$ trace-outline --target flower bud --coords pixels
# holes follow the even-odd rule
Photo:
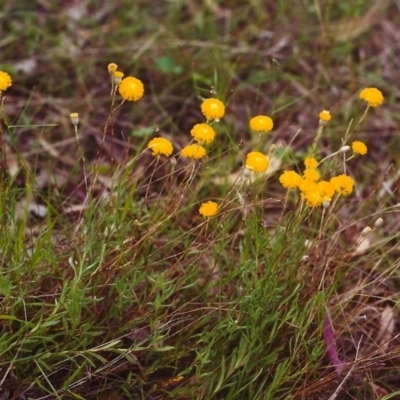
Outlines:
[[[374,226],[377,228],[381,227],[382,226],[384,221],[383,220],[382,218],[378,218],[375,222]]]

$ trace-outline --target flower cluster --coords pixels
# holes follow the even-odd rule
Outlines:
[[[301,174],[294,171],[286,170],[280,175],[279,180],[283,187],[287,189],[298,189],[306,205],[310,207],[322,206],[327,207],[335,195],[348,196],[354,191],[354,179],[350,176],[343,173],[328,180],[321,179],[321,172],[317,169],[320,163],[316,158],[310,156],[304,159],[304,168]],[[225,115],[225,104],[220,100],[213,97],[204,100],[201,104],[201,111],[205,118],[205,122],[195,124],[190,131],[193,142],[183,147],[180,153],[182,157],[194,160],[203,159],[207,154],[206,146],[211,144],[216,139],[216,132],[213,125]],[[107,66],[115,86],[124,100],[131,101],[137,101],[144,95],[144,87],[141,81],[135,77],[129,76],[123,79],[123,73],[117,70],[118,66],[112,63]],[[243,174],[251,172],[260,173],[265,173],[269,166],[270,161],[268,156],[259,151],[251,151],[246,155]],[[147,148],[151,150],[153,156],[158,157],[163,156],[170,157],[173,152],[173,144],[167,139],[158,137],[149,141]],[[269,133],[274,127],[273,119],[266,115],[256,115],[249,120],[249,126],[252,131],[259,133]],[[366,101],[369,107],[376,107],[382,104],[384,99],[382,93],[377,88],[366,88],[361,91],[359,98]],[[218,211],[218,204],[212,201],[200,204],[199,212],[201,216],[208,217],[216,215]],[[365,155],[368,150],[366,145],[359,141],[354,141],[350,146],[343,146],[336,154],[352,149],[354,154]],[[319,140],[324,125],[332,119],[329,111],[324,110],[319,113],[319,127],[317,136]],[[0,71],[0,90],[4,90],[12,83],[7,81],[7,74]],[[310,154],[313,154],[318,140],[315,140]]]
[[[354,180],[349,176],[344,174],[331,178],[329,181],[325,180],[320,180],[320,174],[315,167],[319,164],[314,158],[306,158],[304,162],[306,168],[301,176],[294,171],[284,171],[279,180],[283,187],[290,189],[298,188],[308,207],[316,207],[329,204],[335,194],[346,196],[350,195],[352,193],[354,185]]]
[[[135,77],[129,76],[123,79],[124,73],[118,70],[118,65],[114,63],[110,63],[107,67],[108,71],[111,76],[112,88],[112,95],[115,95],[117,87],[120,94],[124,101],[136,101],[140,100],[143,96],[144,92],[144,86],[141,80],[140,80]]]

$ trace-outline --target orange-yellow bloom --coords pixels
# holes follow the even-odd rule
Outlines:
[[[0,72],[0,92],[5,90],[12,85],[12,81],[11,77],[8,73],[1,71]]]
[[[148,148],[152,150],[152,155],[155,156],[164,155],[168,157],[172,154],[173,150],[173,147],[171,142],[167,139],[160,137],[152,139],[148,144],[147,147]]]
[[[308,181],[315,182],[319,180],[320,178],[320,174],[316,169],[312,168],[306,168],[303,173],[304,177],[304,179]]]
[[[311,157],[308,157],[304,159],[304,164],[306,168],[315,168],[317,167],[319,163],[315,158]]]
[[[359,141],[354,141],[351,146],[352,149],[355,154],[365,155],[366,154],[368,150],[366,145],[363,142]]]
[[[323,121],[325,123],[330,121],[331,119],[331,115],[329,111],[325,110],[324,110],[319,113],[319,117],[320,121]]]
[[[283,187],[289,189],[295,188],[298,187],[302,179],[300,175],[294,171],[285,171],[280,175],[279,180]]]
[[[337,176],[330,179],[330,183],[334,186],[336,192],[344,196],[347,196],[351,194],[353,190],[354,185],[354,181],[350,176],[343,174],[338,176]]]
[[[191,133],[191,134],[195,141],[196,141],[201,144],[205,143],[206,144],[212,143],[214,139],[216,134],[214,130],[210,125],[203,123],[199,124],[197,124],[192,128]]]
[[[302,180],[302,181],[299,186],[299,188],[302,193],[303,197],[306,201],[306,205],[310,207],[317,207],[323,204],[324,198],[321,190],[317,183],[305,180]]]
[[[181,151],[182,156],[190,159],[194,159],[196,160],[205,157],[206,153],[206,151],[204,147],[200,145],[196,144],[186,145]]]
[[[134,77],[129,76],[124,78],[119,85],[119,92],[123,99],[129,101],[138,101],[143,96],[144,92],[144,87],[142,82],[138,79]],[[119,71],[113,73],[115,77],[115,74]]]
[[[320,190],[317,189],[316,191],[312,191],[304,193],[304,198],[306,201],[306,205],[310,207],[317,207],[321,206],[324,200],[324,199],[320,191]]]
[[[203,114],[207,119],[212,120],[218,120],[224,116],[225,112],[225,107],[223,103],[219,100],[214,98],[210,98],[205,100],[204,100],[202,104],[201,105],[201,110]]]
[[[205,203],[202,203],[201,207],[199,208],[199,212],[202,216],[207,217],[211,217],[217,214],[218,210],[218,204],[212,201],[209,201]]]
[[[261,115],[254,117],[250,120],[249,124],[251,129],[257,132],[263,132],[267,133],[273,129],[273,122],[271,118],[267,116]]]
[[[383,103],[384,99],[382,92],[378,89],[374,87],[370,87],[372,88],[366,88],[361,91],[359,95],[359,98],[367,102],[367,103],[369,107],[377,107],[379,106]]]
[[[317,183],[318,187],[323,198],[323,201],[331,201],[335,193],[335,189],[333,185],[330,182],[326,181],[321,181]]]
[[[268,169],[269,161],[268,157],[263,154],[259,152],[254,152],[254,151],[247,154],[245,165],[246,168],[255,172],[264,172]]]

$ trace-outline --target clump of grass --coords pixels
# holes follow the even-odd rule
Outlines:
[[[26,162],[20,165],[27,178],[25,188],[17,188],[12,175],[4,176],[1,188],[2,236],[2,270],[0,285],[2,307],[0,347],[1,384],[10,396],[37,398],[191,398],[206,399],[310,398],[321,391],[332,396],[345,388],[350,393],[374,391],[374,387],[357,379],[364,370],[380,364],[396,360],[394,329],[381,329],[374,347],[365,346],[372,340],[354,337],[350,324],[360,316],[364,297],[376,298],[367,292],[372,285],[396,272],[394,267],[369,280],[379,269],[371,268],[361,285],[353,285],[350,278],[361,262],[379,264],[386,258],[382,250],[397,234],[362,248],[373,233],[379,234],[379,223],[370,228],[362,220],[396,212],[396,208],[382,208],[357,218],[357,208],[348,200],[354,193],[353,158],[367,155],[367,146],[356,138],[357,131],[372,109],[383,103],[382,93],[376,88],[364,89],[359,95],[368,105],[355,124],[349,123],[340,148],[322,157],[320,139],[329,127],[331,116],[328,111],[315,110],[316,134],[303,159],[278,174],[270,168],[292,150],[289,145],[276,147],[273,118],[257,114],[248,121],[253,137],[246,149],[233,138],[223,120],[230,111],[214,90],[199,106],[204,119],[196,122],[184,148],[158,131],[136,154],[127,154],[124,163],[116,164],[112,147],[108,161],[103,153],[120,109],[129,101],[140,101],[146,89],[138,77],[124,77],[113,62],[107,68],[111,75],[110,110],[94,160],[87,161],[80,139],[76,109],[70,118],[76,138],[76,165],[69,173],[75,189],[66,195],[60,190],[57,199],[39,190]],[[26,204],[38,204],[42,205],[41,224],[33,225]],[[210,174],[224,163],[222,185]],[[230,158],[242,161],[238,172],[231,169]],[[270,193],[270,185],[279,181],[283,187]],[[351,228],[355,230],[347,242],[341,237]],[[1,144],[12,131],[1,130]],[[270,207],[280,210],[266,221]],[[20,198],[28,199],[23,208]]]

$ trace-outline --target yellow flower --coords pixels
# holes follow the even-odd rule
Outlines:
[[[311,157],[308,157],[304,159],[304,164],[306,168],[315,168],[317,167],[319,163],[315,158]]]
[[[142,82],[138,79],[134,77],[129,76],[124,78],[119,85],[119,92],[123,99],[129,101],[137,101],[143,96],[144,92],[144,87]],[[115,71],[114,77],[116,73]]]
[[[9,87],[12,85],[12,80],[9,74],[5,72],[1,71],[0,72],[0,91],[4,91]]]
[[[373,87],[371,88],[366,88],[361,91],[359,95],[359,98],[367,102],[369,107],[377,107],[381,105],[383,103],[384,99],[382,92],[378,89]]]
[[[317,187],[316,191],[311,191],[304,193],[304,198],[306,201],[306,205],[310,207],[317,207],[321,206],[324,200],[323,196],[322,196],[321,192]]]
[[[351,146],[354,153],[357,154],[364,155],[366,154],[368,150],[366,145],[363,142],[359,141],[354,141]]]
[[[112,74],[117,70],[118,66],[118,65],[114,63],[112,63],[108,64],[108,67],[107,67],[110,74]]]
[[[310,207],[317,207],[323,204],[324,198],[319,186],[317,183],[305,180],[302,180],[302,182],[300,182],[299,188],[302,193],[304,198],[306,202],[306,205]]]
[[[325,181],[321,181],[317,183],[318,187],[323,198],[323,201],[330,201],[334,195],[335,193],[335,189],[331,182]]]
[[[206,156],[206,151],[204,147],[200,145],[196,144],[190,144],[192,145],[188,145],[181,150],[181,155],[184,157],[191,159],[200,159]]]
[[[261,115],[254,117],[250,120],[249,124],[251,129],[257,132],[263,132],[267,133],[273,129],[273,122],[271,118],[267,116]]]
[[[202,104],[201,105],[201,110],[203,114],[206,118],[211,120],[212,119],[218,120],[224,116],[225,112],[225,107],[223,103],[219,100],[214,98],[211,98],[204,100]]]
[[[298,185],[299,189],[302,193],[307,193],[305,192],[316,190],[317,186],[318,185],[314,182],[309,181],[302,179],[301,180]]]
[[[72,123],[74,127],[78,126],[79,122],[79,114],[77,113],[71,113],[70,116],[71,123]]]
[[[152,150],[152,155],[155,156],[164,155],[168,157],[172,154],[173,150],[173,147],[171,142],[167,139],[160,137],[152,139],[148,144],[147,147],[148,148]]]
[[[324,110],[319,113],[319,117],[320,121],[326,122],[325,123],[330,121],[331,120],[331,116],[329,111],[325,110]]]
[[[192,128],[191,133],[192,137],[199,143],[201,144],[205,143],[207,144],[211,143],[214,139],[216,134],[214,130],[210,125],[203,123],[199,124],[197,124]]]
[[[284,188],[291,189],[299,186],[299,185],[302,180],[301,176],[297,173],[294,171],[284,171],[282,175],[278,178],[280,182]]]
[[[304,179],[308,181],[315,182],[319,180],[320,178],[320,174],[316,169],[312,168],[308,168],[304,170],[303,175],[304,175]]]
[[[264,172],[268,169],[269,161],[268,157],[263,154],[259,152],[254,152],[254,151],[247,154],[245,166],[246,168],[255,172]]]
[[[211,217],[217,214],[218,208],[218,204],[212,201],[209,201],[205,203],[202,203],[201,207],[199,209],[199,214],[200,214],[205,217]]]
[[[351,194],[353,190],[354,185],[354,181],[350,176],[343,174],[338,176],[337,176],[330,179],[330,183],[334,186],[336,192],[344,196],[347,196]]]
[[[112,73],[112,77],[114,84],[119,85],[121,82],[124,75],[124,73],[120,71],[115,71]]]

